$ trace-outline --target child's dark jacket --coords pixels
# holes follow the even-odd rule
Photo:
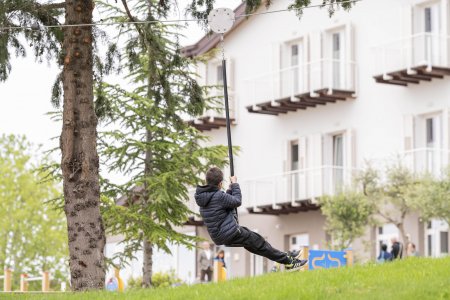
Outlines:
[[[211,238],[216,245],[223,245],[232,240],[239,230],[239,226],[237,222],[237,217],[234,210],[241,205],[241,191],[238,183],[234,183],[230,185],[230,189],[226,193],[213,186],[198,186],[195,195],[196,202],[200,207],[200,213],[206,226]]]

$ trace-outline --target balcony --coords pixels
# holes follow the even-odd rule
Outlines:
[[[194,214],[193,216],[189,217],[190,218],[186,221],[185,225],[198,226],[203,226],[204,224],[203,220],[202,219],[199,215],[200,214],[199,207],[196,203],[194,196],[196,190],[197,189],[193,188],[188,190],[189,199],[188,200],[187,206]]]
[[[247,99],[246,108],[251,113],[274,115],[284,114],[300,110],[304,110],[318,106],[354,98],[356,90],[356,63],[341,60],[327,59],[323,59],[318,61],[299,65],[282,69],[276,72],[267,73],[262,75],[245,81],[246,99]]]
[[[448,150],[436,148],[421,148],[405,152],[403,158],[406,165],[410,170],[417,174],[425,174],[427,173],[437,177],[441,177],[449,166],[450,160],[450,151]]]
[[[303,211],[318,210],[319,208],[316,200],[325,195],[332,195],[351,183],[354,170],[336,166],[323,166],[321,167],[294,171],[272,176],[243,181],[242,186],[245,204],[249,213],[276,215],[295,213]]]
[[[222,127],[226,127],[225,102],[223,96],[223,87],[218,88],[214,88],[208,96],[213,99],[213,103],[212,107],[207,110],[202,116],[196,119],[189,121],[190,125],[201,131],[210,131],[214,129],[218,129]],[[230,120],[233,124],[235,121],[235,107],[236,107],[232,91],[229,89],[229,104]]]
[[[430,81],[434,79],[442,79],[446,76],[450,75],[450,62],[449,45],[450,37],[431,33],[420,33],[398,40],[384,44],[374,49],[375,55],[375,74],[374,79],[379,83],[407,86],[410,84],[418,84],[422,81]]]

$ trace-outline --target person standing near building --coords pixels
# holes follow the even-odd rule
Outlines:
[[[212,279],[213,267],[213,256],[210,247],[210,243],[206,241],[202,243],[202,247],[203,249],[200,253],[199,261],[200,271],[201,272],[200,277],[201,282],[205,282],[206,276],[208,277],[208,281],[209,283]]]
[[[396,237],[393,237],[391,240],[392,244],[392,248],[391,252],[392,256],[392,260],[399,259],[401,259],[403,255],[403,245],[402,243],[398,241]]]
[[[410,242],[409,244],[408,242],[407,251],[407,256],[410,257],[418,257],[419,255],[419,253],[417,252],[415,244]]]

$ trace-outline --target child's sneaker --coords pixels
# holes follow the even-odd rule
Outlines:
[[[295,270],[299,269],[309,261],[307,260],[301,260],[296,258],[292,258],[292,262],[290,264],[286,264],[285,267],[286,270]]]
[[[296,250],[288,251],[287,254],[291,257],[295,259],[300,259],[300,257],[302,253],[302,249],[300,250]]]

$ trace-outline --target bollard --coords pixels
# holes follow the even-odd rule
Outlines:
[[[5,292],[11,292],[12,290],[12,270],[10,269],[5,269],[3,279],[4,279],[3,290]]]
[[[20,277],[20,292],[26,292],[28,289],[28,284],[27,280],[28,276],[27,274],[21,274]]]
[[[42,281],[42,292],[49,292],[50,290],[50,277],[49,272],[45,271],[43,272]]]
[[[353,251],[351,250],[346,250],[345,253],[346,262],[346,266],[352,266],[353,264]]]
[[[301,254],[301,259],[304,260],[308,260],[309,258],[309,248],[308,246],[304,246]],[[308,263],[305,264],[302,268],[302,270],[308,270],[309,268],[309,260]]]

